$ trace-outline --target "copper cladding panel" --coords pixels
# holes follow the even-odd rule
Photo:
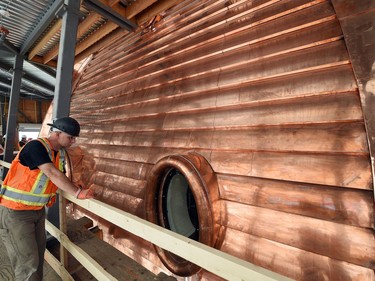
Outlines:
[[[373,186],[369,150],[359,90],[340,24],[330,1],[320,0],[255,1],[188,1],[169,10],[157,25],[155,32],[144,33],[140,31],[119,39],[96,54],[90,62],[78,83],[72,99],[71,112],[82,124],[82,133],[77,145],[88,159],[84,165],[94,164],[94,169],[83,169],[96,191],[100,200],[145,218],[145,191],[152,168],[162,157],[193,151],[203,155],[217,173],[221,205],[220,230],[222,237],[220,249],[274,271],[298,280],[375,280],[373,268],[375,257]],[[106,231],[105,239],[154,271],[166,270],[149,244],[118,230]],[[206,281],[210,274],[201,273],[196,277]],[[356,10],[357,2],[351,0],[352,10]]]
[[[354,73],[358,82],[359,89],[362,107],[364,112],[366,129],[369,143],[372,166],[373,166],[373,180],[375,177],[374,161],[375,153],[375,128],[374,124],[375,92],[375,75],[374,71],[375,53],[375,34],[374,30],[375,20],[375,2],[370,0],[352,1],[347,1],[343,3],[333,0],[332,2],[343,30],[349,54],[352,60]]]

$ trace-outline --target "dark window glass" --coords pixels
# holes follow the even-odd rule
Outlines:
[[[189,184],[184,175],[180,173],[177,169],[172,169],[165,175],[162,197],[163,218],[166,228],[197,241],[199,240],[199,223],[196,205],[193,194],[190,188]]]

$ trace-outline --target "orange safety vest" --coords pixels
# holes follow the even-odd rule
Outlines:
[[[22,165],[19,161],[19,152],[16,157],[12,162],[10,169],[1,187],[0,194],[0,204],[10,209],[19,210],[38,210],[42,208],[46,205],[48,206],[52,206],[56,199],[57,186],[39,169],[31,170],[27,167]],[[54,166],[63,172],[65,164],[65,150],[61,148],[55,157],[48,139],[44,138],[38,139],[45,147]]]

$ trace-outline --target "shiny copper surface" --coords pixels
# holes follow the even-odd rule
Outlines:
[[[375,74],[374,70],[375,54],[375,33],[374,29],[375,21],[374,1],[368,0],[355,1],[351,0],[343,2],[335,0],[332,0],[332,4],[337,12],[337,16],[342,27],[347,47],[353,66],[353,70],[357,80],[363,111],[364,112],[367,137],[369,144],[372,165],[373,179],[373,188],[375,184],[374,160],[375,154],[375,124],[374,120],[375,94]]]
[[[233,177],[232,175],[218,174],[218,181],[220,188],[220,193],[223,200],[241,203],[245,205],[257,206],[268,209],[281,211],[286,213],[299,214],[308,217],[313,217],[339,223],[343,225],[350,225],[366,228],[374,228],[374,220],[373,213],[369,212],[373,205],[372,190],[367,190],[361,191],[349,189],[331,188],[327,186],[312,185],[304,183],[296,183],[258,178],[242,177]]]
[[[207,232],[201,238],[210,245],[263,267],[298,280],[375,280],[374,267],[375,251],[372,147],[373,45],[373,1],[353,1],[303,0],[255,0],[251,1],[188,1],[167,11],[155,26],[155,31],[144,33],[140,30],[130,35],[125,35],[95,54],[84,70],[72,96],[71,115],[81,122],[82,132],[77,144],[89,161],[80,163],[87,165],[95,163],[91,177],[86,169],[77,168],[88,174],[83,178],[91,181],[99,199],[129,212],[158,223],[157,202],[152,198],[158,178],[154,171],[160,172],[170,164],[185,169],[176,159],[191,152],[201,155],[217,177],[217,193],[203,195],[200,203],[205,203],[211,195],[218,199],[207,205],[208,215],[204,217]],[[95,218],[103,229],[104,239],[155,272],[169,271],[159,259],[158,252],[151,244],[105,223],[103,219]],[[203,270],[193,277],[202,280],[217,279]],[[197,183],[200,179],[194,174],[187,176]],[[188,160],[199,166],[194,156]],[[169,269],[178,270],[170,263]]]

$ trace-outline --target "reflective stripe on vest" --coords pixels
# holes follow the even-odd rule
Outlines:
[[[24,192],[7,186],[7,188],[3,188],[1,189],[2,197],[8,200],[19,202],[24,204],[27,203],[28,205],[37,206],[42,206],[46,205],[49,201],[51,196],[43,194],[34,195],[28,192]]]
[[[48,203],[51,197],[55,195],[55,193],[49,194],[44,194],[48,186],[50,179],[41,171],[40,171],[30,191],[29,192],[20,190],[7,185],[5,186],[3,185],[0,192],[0,196],[8,200],[21,203],[26,205],[37,206],[42,206]],[[61,149],[59,152],[59,158],[58,169],[62,172],[64,172],[65,160],[65,150]],[[52,162],[55,164],[53,153],[48,142],[45,139],[41,138],[37,140],[39,140],[43,145],[45,147]]]

